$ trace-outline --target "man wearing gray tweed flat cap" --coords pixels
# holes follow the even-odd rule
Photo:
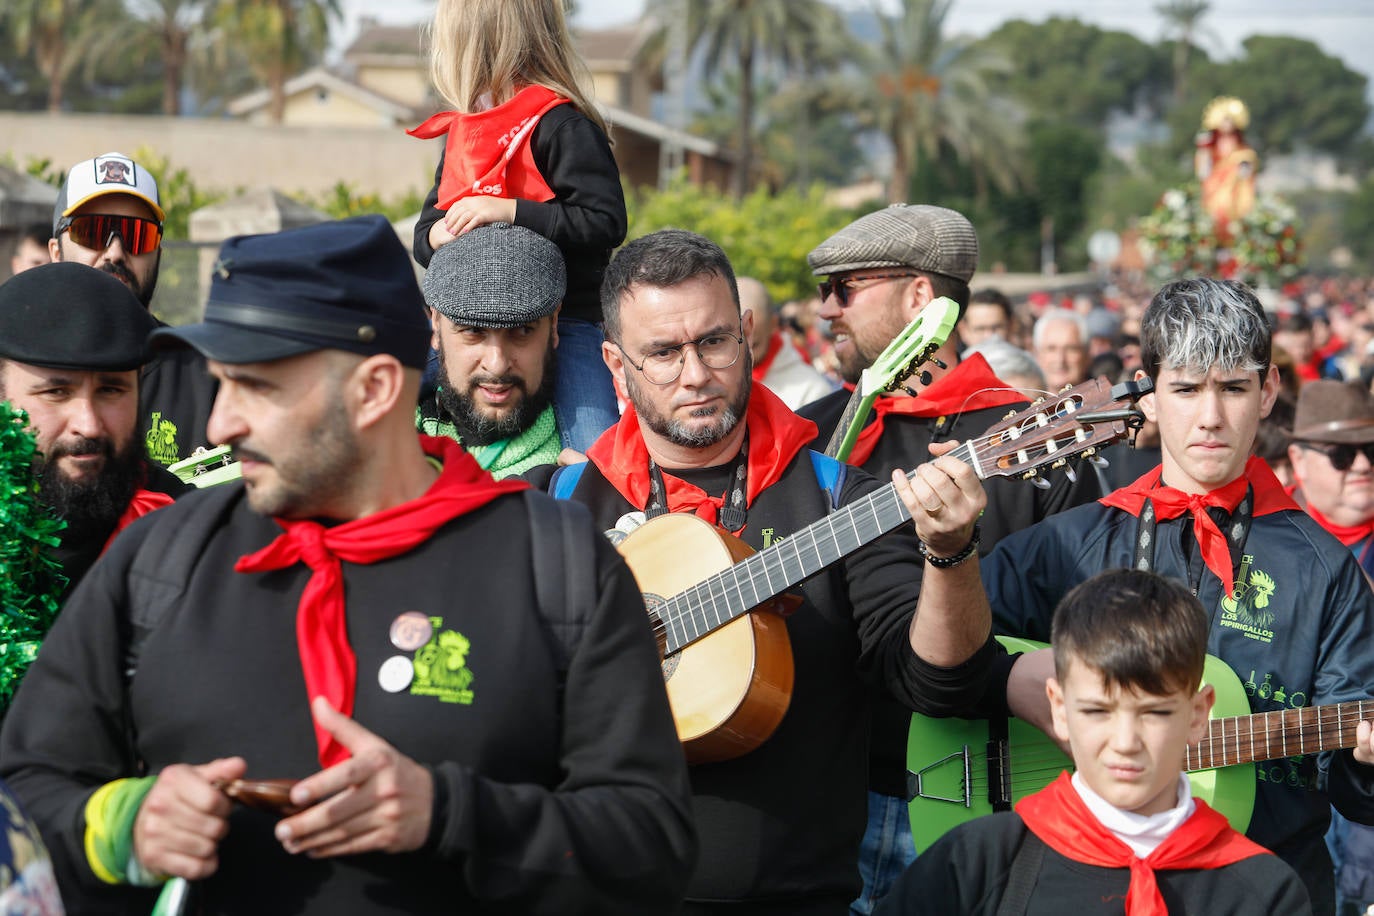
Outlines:
[[[846,380],[855,383],[894,338],[934,300],[944,296],[957,303],[962,324],[978,259],[978,238],[969,220],[954,210],[936,206],[895,204],[861,217],[818,245],[807,257],[814,274],[822,276],[820,317],[829,320],[841,371]],[[950,449],[956,441],[978,436],[1009,412],[1026,407],[1035,394],[1019,391],[997,377],[982,355],[959,356],[958,326],[934,355],[943,367],[932,360],[901,382],[902,387],[879,398],[847,461],[879,479]],[[866,915],[915,854],[906,804],[906,749],[910,712],[881,696],[874,706],[870,729],[869,823],[858,862],[865,886],[850,912]],[[1001,477],[982,482],[988,503],[981,521],[980,555],[986,555],[1001,538],[1062,509],[1092,501],[1102,493],[1093,473],[1080,473],[1075,482],[1060,474],[1047,491]],[[812,448],[823,448],[840,421],[851,394],[843,390],[801,407],[798,412],[816,423],[820,433]]]
[[[417,426],[425,434],[450,437],[463,444],[483,468],[499,478],[520,474],[536,466],[556,464],[562,446],[552,403],[558,342],[557,319],[566,286],[565,264],[557,246],[533,231],[506,223],[495,223],[469,231],[436,251],[422,284],[433,327],[432,345],[439,358],[438,388],[432,397],[426,397],[417,408]]]

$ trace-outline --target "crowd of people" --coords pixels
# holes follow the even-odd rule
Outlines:
[[[35,913],[475,913],[801,916],[928,913],[1343,914],[1374,904],[1374,719],[1361,706],[1374,682],[1374,397],[1369,390],[1374,297],[1362,283],[1301,281],[1266,303],[1242,283],[1201,278],[1015,303],[979,279],[978,229],[959,212],[931,204],[891,204],[812,244],[815,301],[778,304],[711,239],[681,228],[632,239],[604,124],[589,101],[555,0],[440,0],[435,17],[434,82],[455,107],[414,131],[449,138],[409,251],[381,216],[229,239],[214,263],[203,321],[169,328],[151,317],[165,217],[156,176],[118,152],[70,167],[49,225],[25,234],[0,295],[0,398],[25,413],[38,450],[32,491],[66,526],[53,550],[67,581],[57,618],[31,666],[0,658],[0,677],[22,680],[0,726],[1,911]],[[985,721],[992,744],[1018,718],[1070,754],[1073,770],[986,799],[993,809],[917,849],[908,729],[914,716]],[[1255,749],[1227,769],[1251,810],[1216,810],[1187,776],[1214,715],[1332,725],[1325,711],[1340,710],[1332,737]],[[855,421],[853,385],[912,324],[944,308],[953,316],[930,353]],[[1096,378],[1137,431],[1101,464],[1067,445],[1091,430],[1051,396]],[[233,467],[189,484],[167,470],[215,446],[229,446]],[[1051,451],[1033,482],[1017,478],[1033,447]],[[1210,655],[1234,673],[1234,697],[1212,682]],[[1020,411],[1015,433],[988,434]]]

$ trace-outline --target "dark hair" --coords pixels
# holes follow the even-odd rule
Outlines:
[[[931,272],[921,272],[930,282],[935,297],[946,297],[955,302],[958,307],[957,320],[961,320],[971,299],[970,288],[965,281],[942,274]]]
[[[1298,312],[1279,315],[1275,330],[1285,332],[1311,332],[1313,328],[1313,319],[1306,314]]]
[[[1141,319],[1140,330],[1142,368],[1151,379],[1157,379],[1161,368],[1181,369],[1206,372],[1215,367],[1225,371],[1257,371],[1262,381],[1269,368],[1271,357],[1271,335],[1269,322],[1257,298],[1246,285],[1233,281],[1195,278],[1168,283],[1156,293]]]
[[[719,246],[702,235],[679,229],[664,229],[631,241],[619,250],[606,268],[601,289],[601,299],[605,336],[612,341],[618,341],[621,333],[619,315],[620,301],[633,285],[642,284],[657,288],[669,288],[700,276],[722,277],[726,280],[737,310],[740,304],[735,274],[727,256]]]
[[[17,255],[25,242],[31,242],[39,246],[46,252],[48,248],[48,241],[52,238],[51,225],[44,223],[31,223],[22,227],[15,240],[13,253]]]
[[[1252,448],[1253,454],[1272,466],[1288,463],[1287,449],[1292,441],[1292,432],[1295,415],[1295,402],[1282,392],[1276,399],[1268,416],[1259,422],[1255,440]]]
[[[1118,353],[1112,352],[1101,353],[1091,359],[1088,369],[1089,378],[1105,376],[1114,382],[1120,378],[1124,370],[1124,362]]]
[[[1099,672],[1108,687],[1129,688],[1153,695],[1198,689],[1204,669],[1208,632],[1207,614],[1199,600],[1181,583],[1152,572],[1132,569],[1112,569],[1100,573],[1073,588],[1060,602],[1054,613],[1051,638],[1057,678],[1065,680],[1071,662],[1081,663]]]
[[[971,293],[967,304],[994,305],[1001,309],[1011,325],[1015,325],[1015,317],[1013,304],[1009,298],[999,290],[995,288],[983,288]]]

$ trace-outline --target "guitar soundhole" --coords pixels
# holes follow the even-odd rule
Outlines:
[[[662,596],[652,593],[643,593],[643,597],[660,656],[663,660],[661,664],[665,682],[671,678],[677,667],[681,656],[678,652],[669,657],[664,657],[666,650],[666,625],[658,610],[666,603],[666,599]]]

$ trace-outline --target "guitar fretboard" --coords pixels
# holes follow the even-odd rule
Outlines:
[[[1340,703],[1210,720],[1208,734],[1197,744],[1188,746],[1185,756],[1185,769],[1190,771],[1283,758],[1355,746],[1357,723],[1374,715],[1374,699]]]
[[[893,486],[888,485],[807,527],[776,544],[674,596],[662,605],[661,614],[665,628],[665,655],[671,655],[851,553],[911,518]]]

